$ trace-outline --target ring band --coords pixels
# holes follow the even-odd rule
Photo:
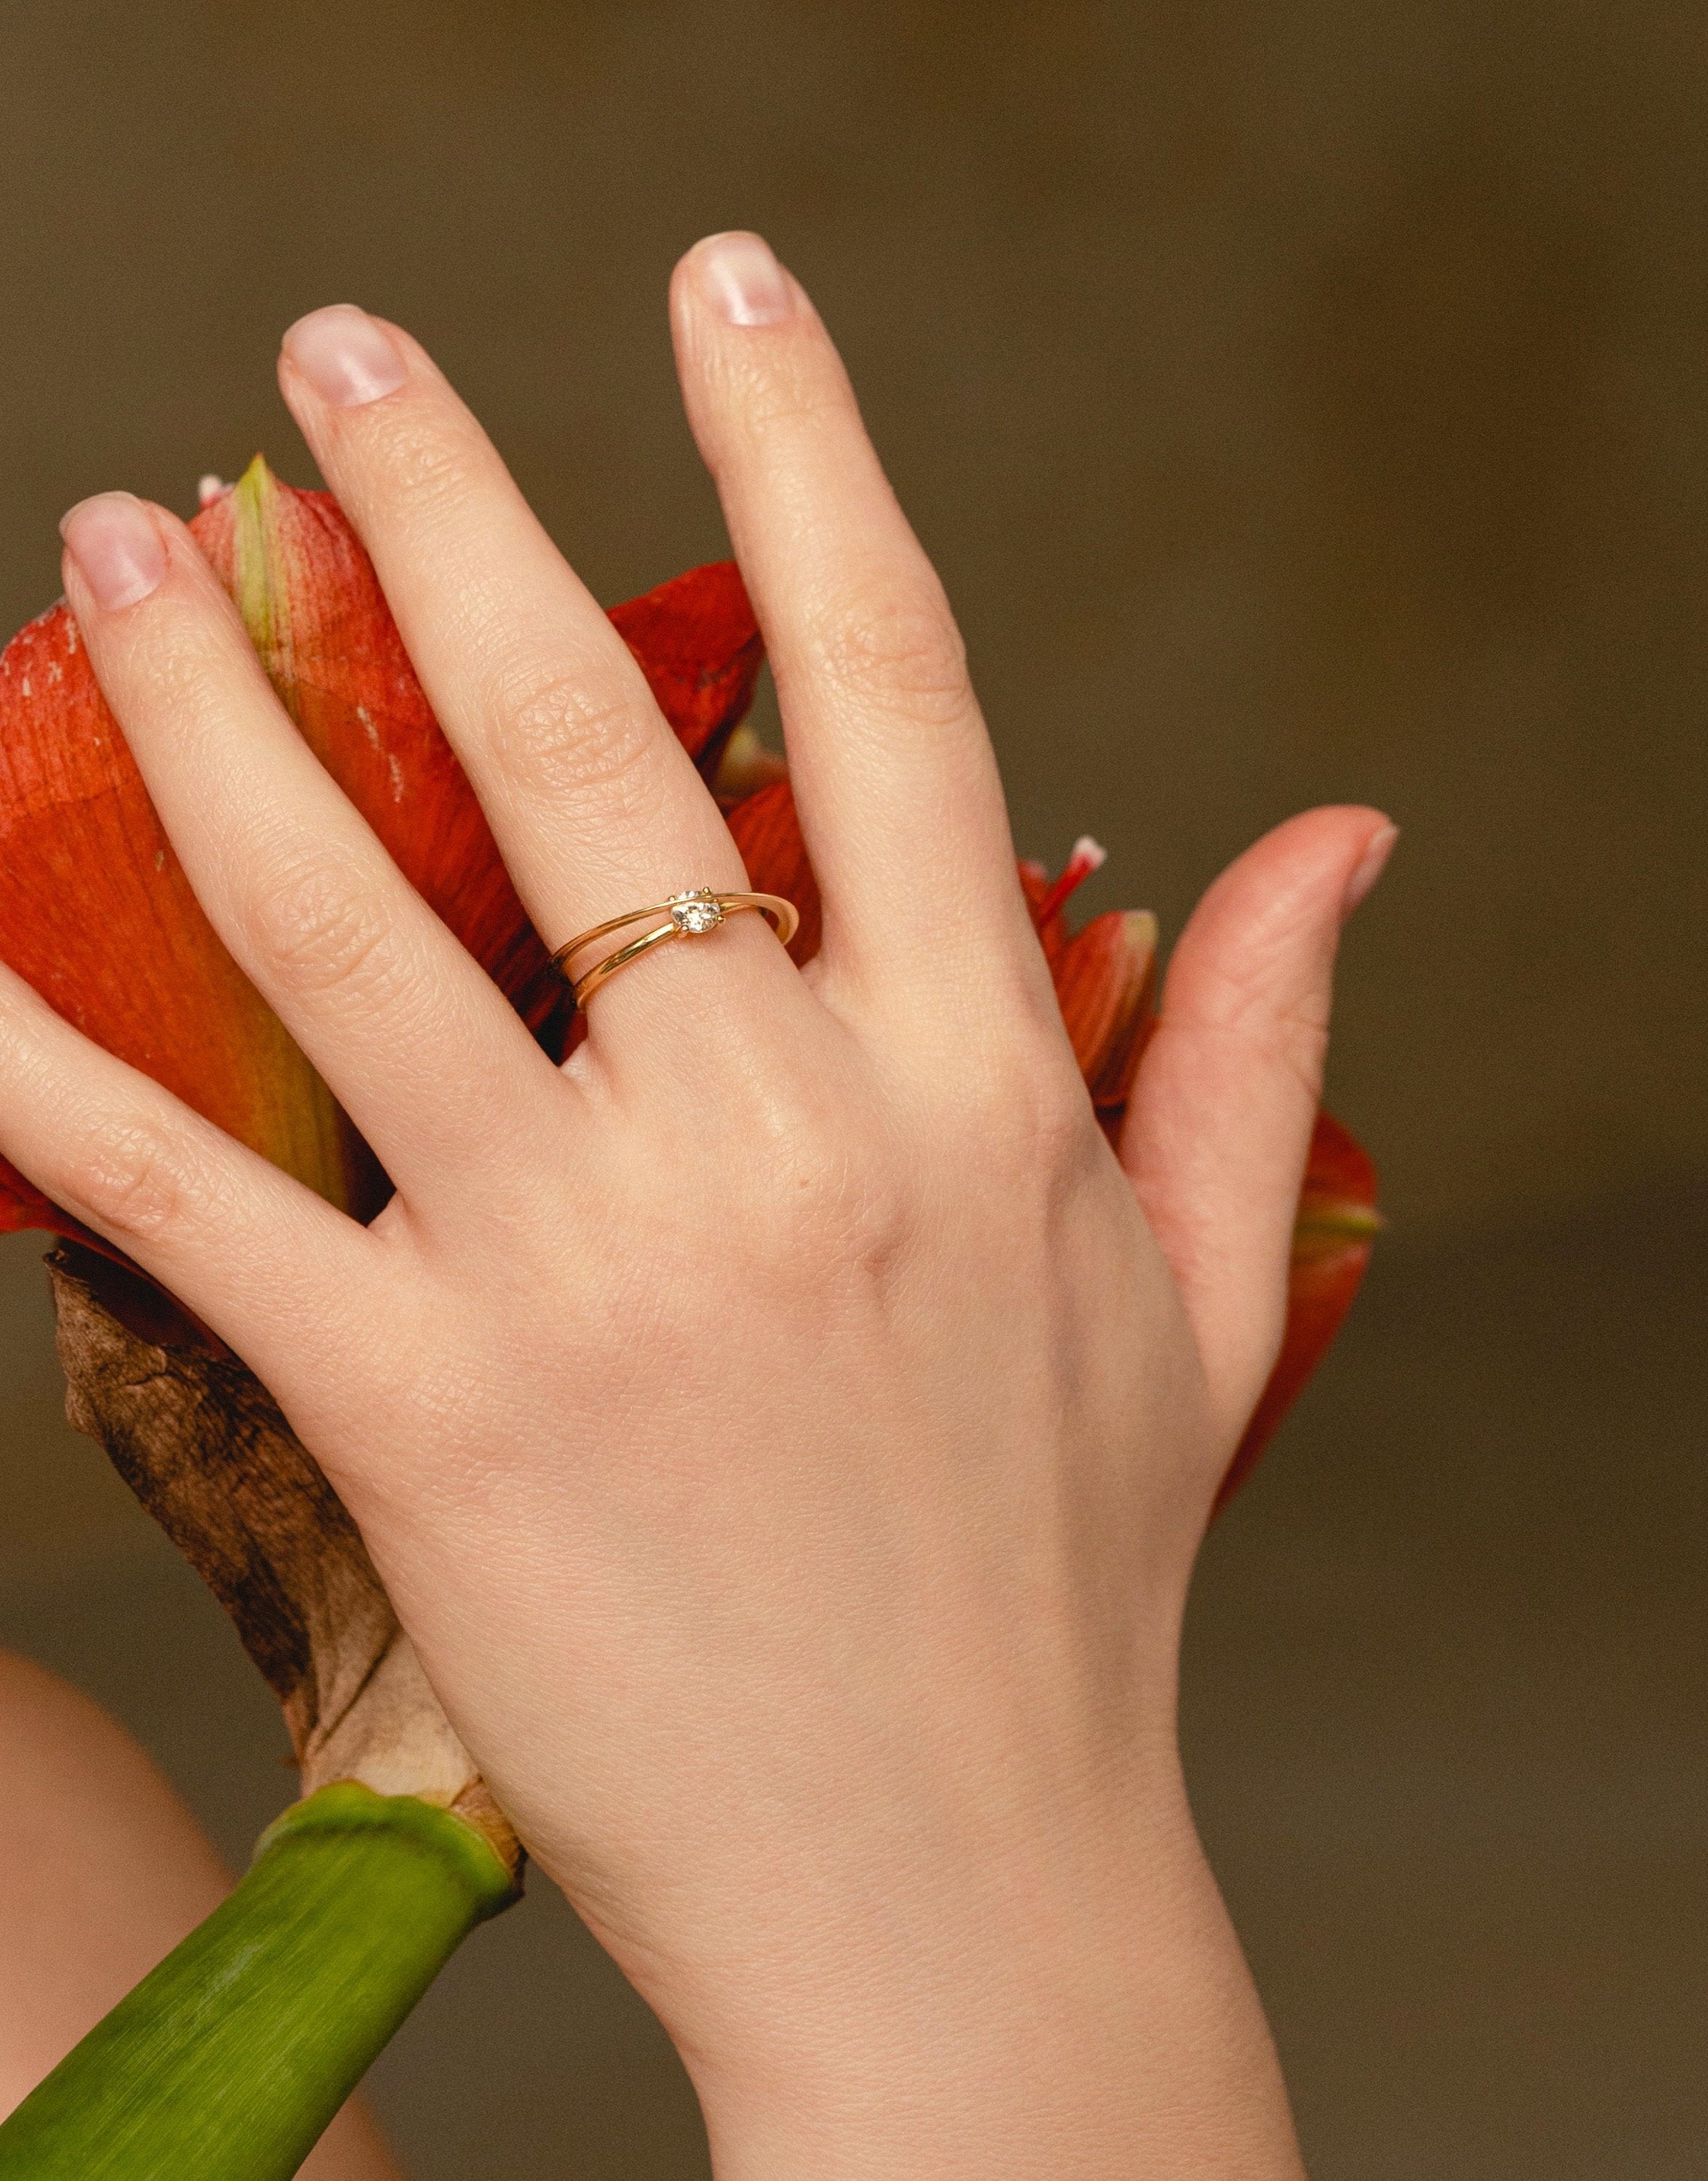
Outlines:
[[[551,964],[570,984],[575,1007],[582,1008],[592,993],[624,967],[658,945],[674,940],[705,936],[732,915],[751,910],[764,915],[785,947],[793,936],[799,922],[799,911],[785,897],[749,892],[717,892],[700,887],[673,897],[665,902],[612,918],[578,935],[553,952]],[[577,979],[569,967],[573,958],[597,941],[638,922],[653,918],[665,919],[650,930],[618,947]]]

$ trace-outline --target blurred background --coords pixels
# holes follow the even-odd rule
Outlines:
[[[1195,1801],[1276,2029],[1317,2181],[1696,2177],[1708,2166],[1708,1614],[1702,1444],[1708,1408],[1704,661],[1708,39],[1699,11],[1655,0],[655,0],[314,1],[9,0],[1,13],[0,622],[10,630],[57,592],[56,516],[81,494],[122,484],[191,511],[199,472],[234,474],[259,447],[296,483],[314,481],[272,380],[278,334],[303,309],[347,297],[400,318],[426,340],[484,417],[555,534],[608,603],[726,549],[673,390],[663,297],[674,256],[708,229],[760,227],[809,286],[844,348],[881,450],[960,610],[1026,852],[1058,864],[1081,829],[1112,849],[1088,906],[1150,905],[1171,935],[1216,870],[1262,828],[1315,800],[1373,800],[1401,821],[1401,848],[1347,942],[1330,1095],[1379,1160],[1391,1227],[1339,1351],[1210,1543],[1192,1610],[1185,1709]],[[132,1725],[237,1860],[290,1792],[278,1716],[218,1612],[61,1414],[37,1241],[0,1244],[0,1638],[69,1674]],[[375,2072],[377,2104],[417,2181],[694,2177],[705,2170],[693,2100],[657,2026],[540,1883],[523,1908],[472,1940]]]

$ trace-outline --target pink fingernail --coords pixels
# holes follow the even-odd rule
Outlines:
[[[1342,917],[1349,917],[1371,892],[1384,872],[1398,837],[1398,828],[1390,823],[1374,835],[1347,882],[1343,899]]]
[[[730,323],[750,328],[780,323],[791,315],[794,302],[788,279],[767,244],[757,234],[732,232],[712,236],[699,246],[698,257],[699,278],[707,297]]]
[[[367,313],[354,306],[340,304],[324,307],[299,319],[285,332],[282,351],[321,400],[335,407],[355,407],[376,400],[397,389],[407,376],[406,363],[390,334]]]
[[[158,588],[167,571],[165,547],[152,516],[140,500],[128,493],[111,492],[88,498],[74,506],[61,521],[60,528],[68,552],[99,608],[116,612],[141,601]]]

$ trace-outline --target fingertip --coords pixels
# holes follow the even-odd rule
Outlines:
[[[169,510],[124,490],[115,490],[89,496],[67,510],[58,526],[63,543],[62,573],[69,594],[102,614],[118,614],[150,597],[165,579],[182,526]]]
[[[1346,882],[1342,898],[1342,919],[1346,921],[1371,893],[1383,875],[1399,838],[1399,827],[1390,820],[1385,820],[1366,837],[1363,851]]]
[[[736,448],[765,424],[815,406],[828,378],[846,387],[839,361],[807,294],[757,233],[737,229],[706,235],[686,251],[672,273],[669,314],[677,378],[688,418],[703,460],[720,477]]]
[[[1398,832],[1388,814],[1373,806],[1350,803],[1318,805],[1282,821],[1258,839],[1230,869],[1231,873],[1249,866],[1285,863],[1296,869],[1301,876],[1326,875],[1334,866],[1344,866],[1348,874],[1378,836]]]
[[[333,409],[360,408],[397,391],[408,380],[408,361],[384,323],[355,304],[336,303],[317,309],[296,320],[281,338],[280,362],[318,400]]]
[[[1231,925],[1278,939],[1305,923],[1335,931],[1379,879],[1399,831],[1385,813],[1368,805],[1325,805],[1300,813],[1271,829],[1223,871],[1202,896],[1175,952],[1190,956],[1205,938],[1224,941]]]
[[[795,315],[799,290],[764,237],[751,230],[728,230],[703,237],[679,261],[672,277],[672,295],[683,305],[705,310],[718,323],[734,329],[754,329],[782,324]]]

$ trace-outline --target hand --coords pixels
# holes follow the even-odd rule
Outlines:
[[[67,519],[66,588],[99,676],[208,915],[384,1161],[398,1195],[364,1230],[75,1035],[14,978],[0,979],[0,1150],[184,1299],[260,1373],[351,1508],[445,1707],[528,1845],[659,2012],[696,2079],[721,2176],[1296,2173],[1285,2103],[1256,2002],[1194,1840],[1175,1749],[1174,1692],[1181,1606],[1211,1498],[1280,1339],[1289,1232],[1318,1085],[1337,930],[1393,837],[1376,812],[1320,810],[1272,834],[1218,881],[1179,945],[1118,1163],[1094,1125],[1018,887],[998,780],[945,599],[882,477],[837,360],[804,292],[751,236],[702,243],[679,268],[672,298],[683,386],[774,662],[802,820],[826,903],[823,952],[802,975],[755,916],[638,962],[591,1000],[588,1041],[560,1071],[389,863],[276,704],[231,607],[179,522],[120,494],[86,502]],[[340,306],[293,327],[280,368],[286,399],[373,559],[417,671],[484,803],[535,925],[552,941],[694,885],[743,886],[731,837],[618,637],[536,523],[473,419],[407,334]]]

